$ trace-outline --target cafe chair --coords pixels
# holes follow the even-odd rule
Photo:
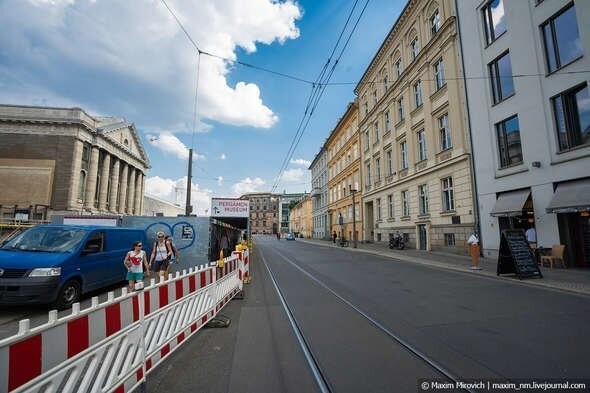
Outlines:
[[[549,268],[553,268],[554,262],[560,261],[563,267],[567,268],[566,263],[565,265],[564,257],[565,245],[553,245],[551,250],[551,254],[546,256],[541,256],[541,266],[545,266],[546,260],[549,264]]]

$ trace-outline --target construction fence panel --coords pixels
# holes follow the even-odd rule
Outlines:
[[[115,298],[114,293],[109,292],[107,301],[100,304],[97,297],[93,298],[91,306],[81,311],[78,303],[73,305],[71,314],[58,319],[56,311],[50,311],[48,322],[35,328],[29,328],[29,320],[21,321],[16,335],[0,341],[0,393],[15,392],[113,392],[120,393],[132,391],[140,385],[150,371],[216,315],[218,311],[242,289],[242,281],[238,278],[243,268],[243,260],[235,255],[224,259],[224,268],[204,265],[186,270],[157,283],[153,280],[144,290],[130,293],[123,287],[121,296]]]

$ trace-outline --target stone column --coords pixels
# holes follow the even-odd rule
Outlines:
[[[128,174],[128,164],[125,162],[121,162],[122,167],[123,166],[121,174],[121,180],[120,178],[121,186],[119,192],[119,199],[118,212],[124,214],[126,211],[126,205]]]
[[[145,192],[145,176],[146,175],[142,174],[141,188],[141,192],[140,207],[141,214],[143,214],[143,208]]]
[[[94,146],[91,149],[91,153],[89,167],[89,171],[87,177],[87,185],[85,198],[85,202],[84,206],[88,209],[94,209],[95,194],[96,192],[98,173],[99,149]]]
[[[83,143],[77,139],[74,143],[73,155],[72,156],[71,170],[70,174],[71,178],[69,184],[70,184],[69,193],[66,210],[79,210],[81,205],[84,201],[78,201],[78,193],[80,185],[80,176],[82,160],[83,148]]]
[[[129,182],[127,196],[127,210],[128,214],[135,214],[134,210],[133,210],[135,198],[135,182],[136,172],[135,168],[130,166],[129,169]]]
[[[110,163],[111,155],[106,152],[103,162],[101,177],[101,181],[99,193],[99,199],[98,208],[100,212],[106,212],[107,208],[107,200],[108,190],[110,171]]]
[[[141,205],[141,201],[143,198],[142,188],[143,178],[143,174],[138,170],[137,172],[136,170],[137,176],[135,190],[135,198],[134,207],[135,215],[142,215]]]
[[[119,189],[118,188],[119,177],[120,167],[120,160],[114,156],[113,157],[114,162],[113,169],[111,175],[111,188],[109,198],[109,210],[114,213],[117,213],[117,197]]]

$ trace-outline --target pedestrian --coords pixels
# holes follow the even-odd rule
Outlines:
[[[180,256],[178,251],[172,240],[172,236],[171,235],[167,235],[166,237],[165,235],[165,241],[167,248],[171,250],[172,252],[167,269],[166,268],[165,276],[168,277],[169,272],[171,265],[180,263]]]
[[[479,237],[478,239],[477,231],[474,231],[467,241],[470,246],[470,253],[472,261],[472,265],[469,269],[476,270],[480,270],[482,269],[478,265],[480,254]]]
[[[276,234],[277,240],[281,241],[280,240],[280,234],[278,231]]]
[[[165,241],[164,234],[163,232],[157,232],[157,239],[152,250],[149,266],[151,271],[158,274],[161,277],[165,277],[166,271],[167,270],[172,252]]]
[[[536,231],[534,226],[531,226],[530,228],[526,230],[525,234],[528,242],[531,249],[535,249],[537,245]]]
[[[333,237],[333,241],[334,245],[336,243],[337,235],[336,231],[334,231],[332,237]]]
[[[139,241],[135,241],[132,246],[132,250],[127,253],[124,262],[124,264],[127,269],[126,281],[128,279],[129,290],[133,292],[135,283],[143,281],[143,270],[144,266],[149,275],[149,266],[147,262],[147,257],[145,252],[142,248],[142,243]]]

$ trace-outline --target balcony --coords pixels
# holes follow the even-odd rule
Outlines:
[[[310,194],[311,197],[321,197],[321,189],[317,187],[313,187]]]

